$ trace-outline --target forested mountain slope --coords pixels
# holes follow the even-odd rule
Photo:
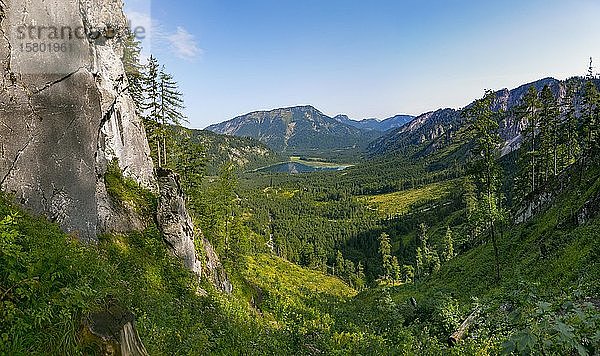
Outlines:
[[[349,150],[356,152],[363,148],[380,133],[361,129],[345,124],[325,115],[313,107],[309,106],[294,107],[278,109],[266,112],[262,111],[251,113],[237,117],[229,121],[207,127],[207,130],[222,134],[254,138],[266,144],[277,152],[289,154],[307,154],[324,151],[339,150]]]
[[[465,120],[462,116],[462,109],[440,109],[417,117],[409,124],[400,128],[387,133],[370,144],[368,149],[371,154],[384,154],[398,151],[402,152],[424,145],[441,146],[452,139],[465,124]],[[562,82],[552,78],[545,78],[519,87],[511,90],[503,89],[495,93],[494,110],[510,111],[520,104],[528,89],[533,85],[539,92],[547,85],[558,98],[564,98],[566,94],[566,82]],[[524,124],[514,115],[509,115],[501,122],[500,133],[504,141],[504,151],[509,152],[517,148],[520,141],[520,134]]]
[[[205,158],[207,175],[218,175],[220,168],[229,163],[242,170],[249,170],[268,165],[283,160],[279,156],[267,146],[255,139],[217,134],[210,131],[202,130],[192,130],[191,134],[203,148]]]

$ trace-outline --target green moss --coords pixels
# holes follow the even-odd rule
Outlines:
[[[144,188],[131,178],[124,177],[116,160],[109,164],[104,179],[109,196],[122,205],[131,208],[137,213],[145,217],[152,216],[154,211],[156,211],[157,201],[157,197],[150,191]]]

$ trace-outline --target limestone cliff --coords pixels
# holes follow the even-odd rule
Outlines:
[[[232,286],[218,256],[209,241],[203,237],[200,230],[195,231],[193,222],[186,209],[184,193],[181,188],[178,175],[169,170],[160,169],[158,173],[158,181],[160,189],[160,196],[157,214],[157,221],[165,241],[172,253],[182,261],[186,268],[200,276],[204,276],[219,290],[231,294]],[[204,264],[199,258],[196,248],[196,239],[199,248],[203,251]]]
[[[125,232],[142,229],[146,225],[108,194],[104,179],[110,163],[116,161],[123,175],[156,193],[158,189],[145,131],[128,91],[128,82],[123,63],[123,40],[129,34],[121,0],[0,0],[0,190],[12,195],[16,201],[35,213],[46,215],[68,232],[87,242],[94,242],[101,232]],[[217,256],[208,242],[202,238],[200,242],[207,258],[203,263],[198,258],[194,241],[194,226],[186,209],[184,197],[175,174],[161,174],[160,206],[156,219],[167,244],[184,265],[199,276],[205,275],[219,289],[230,292],[231,286]]]
[[[47,215],[64,229],[86,241],[94,241],[99,232],[110,230],[112,217],[116,213],[112,207],[102,178],[110,161],[117,160],[125,175],[134,179],[147,188],[154,189],[156,185],[147,141],[141,121],[135,114],[133,103],[127,91],[128,85],[122,62],[122,41],[120,36],[77,36],[75,31],[104,33],[109,28],[126,29],[122,0],[0,0],[0,189],[9,193],[24,206],[35,212]],[[69,36],[40,47],[51,36],[44,31],[52,26],[75,32]],[[22,32],[23,26],[35,30]],[[37,43],[37,51],[27,51],[33,47]]]

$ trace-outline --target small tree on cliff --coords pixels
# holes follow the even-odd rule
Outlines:
[[[141,45],[136,39],[133,34],[129,34],[124,41],[124,47],[122,59],[128,83],[128,90],[130,95],[134,102],[137,115],[142,116],[145,107],[146,99],[146,93],[144,88],[145,74],[145,67],[140,63]]]

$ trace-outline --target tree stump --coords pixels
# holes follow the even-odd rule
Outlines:
[[[149,356],[139,336],[135,327],[135,319],[133,314],[127,310],[116,305],[112,305],[105,310],[90,314],[85,318],[83,335],[84,343],[98,347],[102,355],[113,356]]]

